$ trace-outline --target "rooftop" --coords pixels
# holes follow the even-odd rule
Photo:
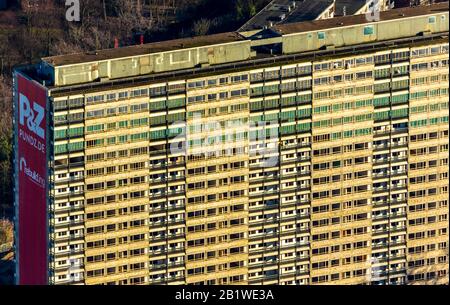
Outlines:
[[[327,19],[313,21],[309,21],[297,23],[284,24],[275,26],[273,29],[282,35],[322,30],[326,29],[342,27],[368,23],[372,21],[368,21],[365,14],[360,15],[344,16]],[[449,8],[449,2],[438,3],[438,4],[416,7],[411,7],[389,10],[380,13],[380,21],[386,21],[404,18],[408,18],[418,16],[432,14],[440,12],[447,12]]]
[[[211,45],[242,41],[246,39],[236,32],[229,32],[227,33],[223,33],[205,36],[199,36],[151,43],[140,45],[129,46],[120,48],[99,50],[94,52],[68,54],[43,58],[44,61],[49,63],[54,66],[59,66],[68,65],[86,62],[89,62],[134,56],[171,51],[182,49]]]
[[[283,24],[313,20],[317,18],[331,6],[333,5],[334,0],[306,0],[297,4],[296,9],[295,9],[288,15],[287,15],[286,19],[282,21]]]
[[[284,23],[307,21],[314,20],[320,16],[325,10],[333,4],[333,0],[303,0],[299,1],[287,0],[273,0],[263,9],[238,30],[242,32],[257,30],[272,25]]]
[[[343,16],[352,15],[356,14],[359,10],[365,6],[367,2],[366,0],[336,0],[335,7],[335,16]]]

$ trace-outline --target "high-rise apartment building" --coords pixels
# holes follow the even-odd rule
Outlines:
[[[15,149],[17,282],[21,283],[92,284],[448,284],[448,60],[448,2],[424,7],[396,9],[381,13],[379,20],[369,20],[363,15],[273,26],[250,36],[239,33],[226,33],[87,53],[44,58],[38,65],[16,68],[14,87],[15,109]]]

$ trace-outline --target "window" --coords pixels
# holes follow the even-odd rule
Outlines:
[[[428,23],[432,24],[436,23],[436,17],[434,16],[432,16],[428,18]]]
[[[364,29],[364,35],[370,35],[374,34],[374,28],[371,24],[370,26],[365,26]]]
[[[326,36],[325,33],[326,32],[318,32],[318,39],[320,40],[324,40]]]
[[[119,99],[124,99],[128,98],[128,92],[124,91],[126,92],[119,92]]]

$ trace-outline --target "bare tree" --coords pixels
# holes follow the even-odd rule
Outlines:
[[[205,35],[208,34],[209,31],[211,26],[211,21],[208,19],[202,18],[194,23],[193,30],[193,34],[197,36]]]

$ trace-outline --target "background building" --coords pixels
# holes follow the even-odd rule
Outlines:
[[[385,11],[389,9],[392,1],[388,0],[373,1],[367,0],[308,0],[304,1],[282,0],[273,0],[253,17],[242,26],[238,31],[242,33],[256,31],[267,28],[271,28],[275,25],[317,20],[329,19],[338,16],[342,16],[357,15],[367,13],[375,4],[373,3],[378,3],[380,11]]]
[[[238,33],[226,33],[94,52],[44,58],[39,64],[15,69],[15,147],[17,281],[21,283],[88,284],[442,284],[448,282],[448,3],[386,11],[378,22],[367,21],[364,14],[302,23],[279,24],[247,37]]]

